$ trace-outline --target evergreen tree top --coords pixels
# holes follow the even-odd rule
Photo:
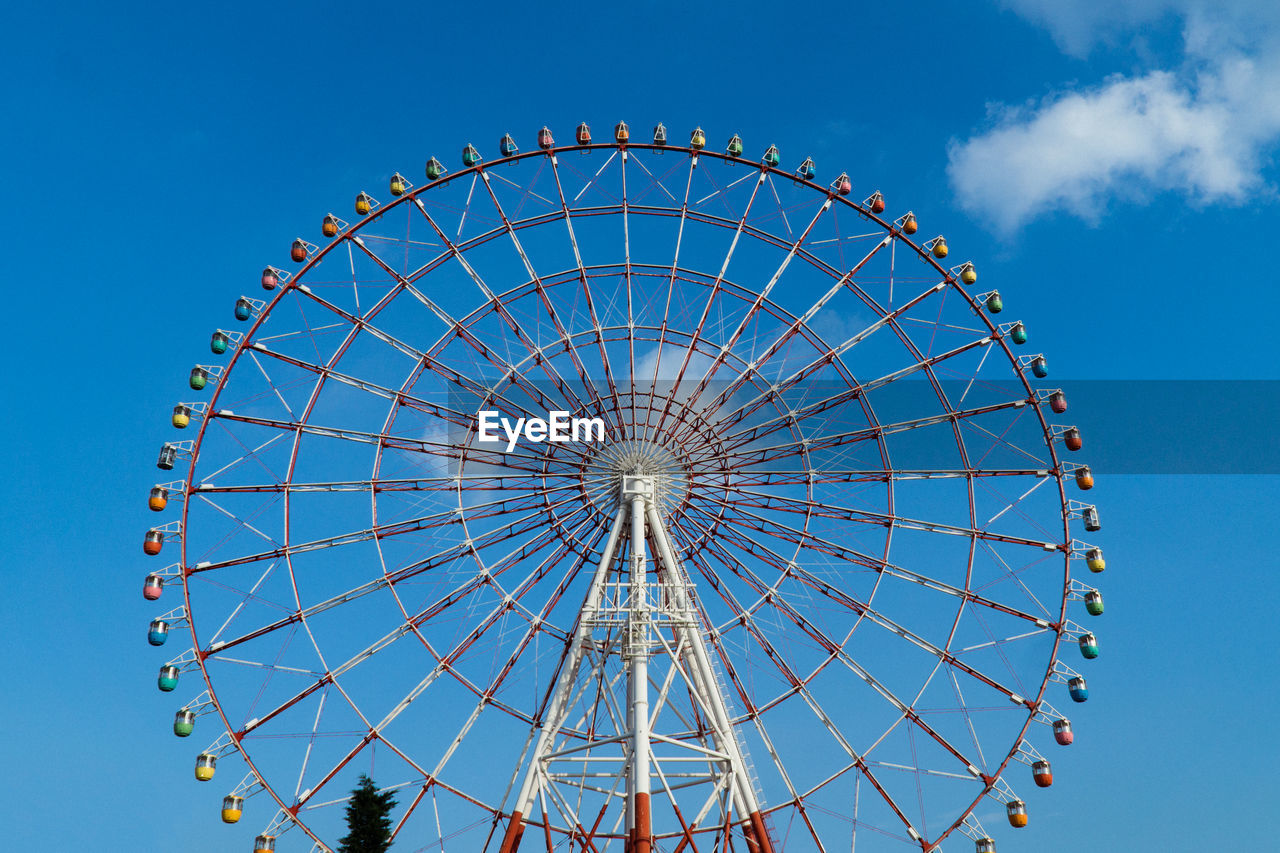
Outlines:
[[[386,853],[391,846],[391,811],[396,804],[394,791],[379,792],[373,781],[366,775],[362,774],[348,804],[346,811],[348,834],[339,841],[339,853]]]

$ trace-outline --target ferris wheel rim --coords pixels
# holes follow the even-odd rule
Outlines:
[[[619,149],[660,150],[664,153],[673,153],[678,151],[690,154],[692,158],[705,157],[741,164],[742,160],[708,151],[698,151],[672,146],[659,147],[642,144],[635,144],[623,146],[602,143],[588,146],[562,146],[546,151],[532,151],[490,164],[479,164],[440,179],[441,184],[460,179],[470,173],[481,174],[487,169],[492,169],[504,163],[512,163],[519,160],[541,157],[551,157],[559,153],[587,150],[618,148]],[[348,233],[344,233],[342,239],[335,240],[314,255],[298,273],[297,278],[301,279],[305,273],[316,265],[324,255],[334,247],[344,242],[347,237],[355,235],[358,230],[369,225],[395,205],[410,202],[437,184],[433,182],[416,189],[390,204],[381,207],[372,215],[361,220]],[[920,258],[931,264],[947,283],[952,285],[975,309],[975,314],[986,322],[990,330],[994,332],[995,328],[988,317],[980,311],[972,297],[954,280],[954,276],[946,271],[923,250],[905,235],[898,234],[895,238],[912,247]],[[775,173],[782,174],[797,183],[827,194],[830,198],[844,203],[859,210],[860,214],[872,220],[887,231],[893,232],[893,226],[881,220],[869,211],[864,211],[859,205],[822,188],[811,182],[802,180],[773,169]],[[202,656],[198,662],[209,693],[213,697],[219,714],[229,733],[235,731],[217,698],[217,694]],[[246,340],[250,339],[269,316],[273,307],[282,299],[291,287],[282,287],[269,304],[261,312],[246,335]],[[997,778],[1001,775],[1016,751],[1017,745],[1023,738],[1035,714],[1034,710],[1024,723],[1021,731],[1014,742],[1014,747],[993,776]],[[287,477],[288,482],[292,482],[292,473],[301,441],[302,431],[295,432],[290,464],[290,472]],[[194,458],[202,444],[205,430],[212,418],[204,418],[201,422],[193,452]],[[1052,436],[1052,431],[1045,418],[1042,408],[1038,405],[1033,407],[1036,411],[1043,432],[1048,436]],[[1053,440],[1046,440],[1046,446],[1055,470],[1060,467]],[[192,495],[195,485],[194,480],[196,469],[194,461],[188,472],[186,485],[187,493]],[[318,398],[324,382],[323,377],[315,386],[307,408],[308,415]],[[1006,359],[1016,366],[1016,359],[1003,338],[999,338],[998,342],[1003,350]],[[1050,679],[1051,671],[1047,671],[1035,700],[1036,705],[1042,699]],[[209,410],[212,415],[223,387],[219,382],[209,403]],[[248,752],[241,748],[237,740],[236,746],[261,781],[262,777],[253,764]],[[237,349],[228,364],[224,375],[229,375],[243,350]],[[1027,378],[1021,371],[1015,371],[1020,378],[1029,395],[1035,395]],[[926,373],[941,397],[943,392],[937,384],[938,380],[930,368],[926,368]],[[1061,643],[1062,636],[1059,632],[1055,638],[1053,650],[1049,660],[1056,660],[1058,647]],[[1057,478],[1063,505],[1067,502],[1062,475]],[[260,782],[275,796],[282,809],[287,807],[268,783]],[[1071,542],[1069,525],[1064,514],[1064,533],[1067,543]],[[937,838],[941,840],[959,825],[967,815],[967,813],[945,833]],[[182,522],[185,527],[188,515],[188,505],[184,502],[182,510]],[[184,588],[184,599],[190,614],[191,604],[188,591]],[[957,431],[957,439],[960,453],[964,455],[964,444]],[[191,618],[191,630],[193,641],[196,637],[194,613]],[[184,538],[182,560],[183,564],[187,565],[186,543]],[[1066,601],[1065,596],[1061,605],[1061,619],[1065,619]],[[312,644],[318,654],[322,654],[319,644],[312,637]],[[975,799],[974,804],[980,802],[990,789],[990,787]],[[965,472],[972,473],[974,469],[965,459]],[[358,705],[348,698],[349,705],[359,714]],[[287,487],[284,493],[287,508],[290,495]],[[295,598],[300,595],[295,580],[293,580]],[[957,612],[956,621],[958,622],[963,611],[963,605]],[[950,410],[950,405],[943,396],[943,404]],[[783,808],[787,804],[782,804],[769,811]],[[290,559],[291,555],[286,552],[285,557],[287,563]],[[971,556],[976,539],[971,541]],[[378,451],[380,455],[384,446],[380,444]],[[969,488],[972,493],[973,482],[971,478]],[[887,479],[892,489],[893,478]],[[884,576],[880,575],[877,580],[877,585]],[[972,555],[969,568],[972,573]],[[341,691],[335,679],[333,684]],[[297,606],[302,607],[300,596]],[[351,335],[357,333],[354,326]],[[385,561],[382,570],[386,574]],[[767,172],[771,167],[762,167]],[[290,575],[292,579],[293,572],[290,566]],[[970,497],[970,508],[974,507]],[[890,545],[886,540],[886,551]],[[389,411],[394,414],[395,406]],[[306,423],[305,416],[300,423]],[[892,497],[890,497],[890,507],[892,507]],[[569,213],[567,208],[565,212],[567,217]],[[512,288],[508,293],[519,288]]]

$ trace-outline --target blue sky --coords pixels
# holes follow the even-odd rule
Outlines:
[[[397,169],[416,179],[431,152],[452,163],[468,140],[489,151],[508,130],[527,148],[543,123],[566,137],[578,121],[705,129],[814,159],[910,205],[1000,284],[1064,379],[1278,379],[1273,318],[1280,307],[1270,252],[1278,224],[1273,157],[1280,137],[1280,15],[1250,3],[1148,2],[1111,5],[1013,0],[1004,4],[921,2],[863,10],[840,4],[559,6],[229,5],[208,12],[66,4],[41,12],[6,10],[0,32],[6,238],[10,355],[0,373],[7,405],[0,432],[8,463],[0,521],[9,594],[0,614],[9,649],[0,661],[1,788],[15,807],[3,835],[13,848],[227,850],[229,834],[215,817],[220,794],[191,780],[192,744],[169,734],[174,703],[153,688],[157,659],[142,637],[155,608],[139,596],[152,461],[191,362],[206,355],[208,334],[266,262],[283,263],[289,241]],[[1267,723],[1280,694],[1273,668],[1279,588],[1271,539],[1280,486],[1275,476],[1194,477],[1163,466],[1147,475],[1101,476],[1094,494],[1106,517],[1104,656],[1089,669],[1093,699],[1077,717],[1077,745],[1052,754],[1057,780],[1022,833],[1000,832],[1001,850],[1263,849],[1279,787],[1267,764],[1280,757]],[[1254,409],[1186,412],[1175,394],[1150,420],[1264,425]],[[1106,421],[1079,413],[1088,435],[1105,435]]]

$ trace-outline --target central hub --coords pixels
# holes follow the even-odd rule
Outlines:
[[[647,503],[653,500],[655,492],[655,486],[653,478],[638,473],[622,475],[622,498],[627,501],[637,497],[641,498]]]
[[[661,515],[666,516],[687,498],[689,487],[689,476],[684,466],[667,448],[649,441],[639,440],[628,440],[604,446],[588,465],[583,477],[588,499],[601,514],[613,517],[618,499],[627,500],[637,493],[655,506]]]

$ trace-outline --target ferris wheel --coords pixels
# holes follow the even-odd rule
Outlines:
[[[395,848],[426,851],[684,851],[995,850],[994,818],[1022,828],[1054,777],[1041,748],[1074,740],[1065,708],[1089,698],[1085,678],[1064,659],[1098,657],[1098,638],[1075,620],[1103,613],[1102,594],[1081,579],[1106,568],[1100,549],[1075,537],[1101,529],[1088,467],[1062,458],[1084,444],[1079,429],[1055,422],[1067,406],[1021,321],[1005,322],[1002,294],[979,291],[973,263],[952,264],[948,242],[873,191],[860,202],[847,173],[821,178],[812,158],[790,171],[773,145],[752,159],[736,134],[717,152],[699,128],[682,147],[658,124],[651,141],[633,140],[624,122],[602,141],[583,123],[565,146],[545,127],[527,152],[506,134],[490,160],[468,143],[455,172],[431,156],[421,187],[396,172],[382,200],[360,191],[351,223],[331,212],[319,221],[323,244],[294,240],[290,268],[266,266],[258,296],[240,296],[171,420],[191,437],[164,442],[149,508],[174,517],[145,533],[144,552],[176,559],[145,578],[146,599],[178,599],[150,624],[149,642],[190,641],[160,668],[159,690],[181,696],[172,731],[197,740],[195,778],[225,782],[221,820],[244,825],[246,848],[335,850],[357,775],[396,792]]]

